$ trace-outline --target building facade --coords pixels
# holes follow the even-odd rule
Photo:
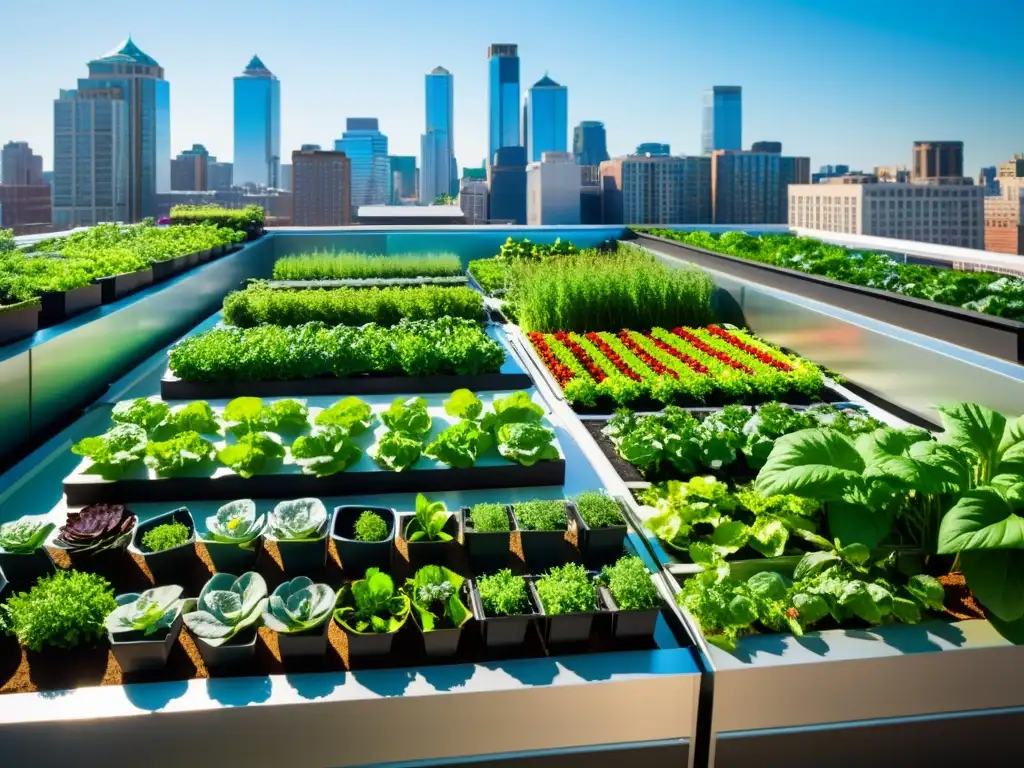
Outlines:
[[[292,191],[292,166],[289,164],[281,164],[280,169],[280,184],[279,188],[284,191]]]
[[[574,154],[567,152],[544,152],[540,163],[530,163],[527,168],[527,225],[532,226],[559,225],[577,225],[581,223],[581,167],[576,164]]]
[[[580,165],[581,178],[580,201],[580,224],[587,225],[598,225],[602,223],[603,217],[602,211],[601,178],[599,165]]]
[[[345,153],[339,151],[299,150],[292,153],[293,183],[293,207],[291,219],[293,226],[343,226],[352,224],[351,181],[351,163]]]
[[[782,177],[781,156],[773,153],[717,150],[711,154],[711,167],[713,220],[714,224],[762,224],[786,222],[783,197],[785,188]]]
[[[637,146],[634,154],[638,156],[665,157],[671,156],[670,144],[651,142],[644,142]]]
[[[717,150],[742,150],[742,88],[738,86],[715,86],[705,91],[703,99],[702,151],[706,156]]]
[[[197,144],[190,149],[182,152],[171,163],[171,191],[206,191],[209,187],[209,153],[203,145]]]
[[[344,136],[335,142],[334,151],[344,153],[348,159],[351,167],[351,218],[355,221],[359,206],[386,205],[391,197],[391,176],[387,137],[379,131],[378,120],[374,118],[347,118]]]
[[[460,182],[459,197],[459,205],[465,216],[465,224],[483,225],[488,223],[489,203],[489,197],[487,181],[476,178],[463,177]]]
[[[253,56],[243,73],[234,78],[234,185],[280,189],[280,82],[264,64],[258,56]]]
[[[1011,160],[993,169],[995,173],[993,177],[995,194],[988,187],[984,201],[985,217],[985,249],[1008,254],[1024,255],[1024,155],[1016,155]]]
[[[51,187],[44,183],[31,185],[9,184],[0,184],[0,229],[13,229],[15,235],[45,232],[52,229]]]
[[[35,155],[28,143],[24,142],[8,142],[0,151],[0,183],[7,185],[30,186],[39,186],[45,184],[43,176],[43,160],[41,156]]]
[[[604,123],[596,121],[583,121],[574,128],[573,135],[573,153],[578,164],[585,166],[596,166],[610,158],[607,149],[607,138]]]
[[[492,161],[497,150],[503,147],[520,146],[520,62],[516,44],[491,44],[488,49],[489,157]]]
[[[113,178],[121,178],[120,166],[127,165],[126,213],[116,220],[136,221],[155,214],[155,194],[170,191],[170,87],[159,64],[135,45],[130,38],[116,50],[88,63],[88,77],[79,80],[76,90],[62,91],[54,107],[54,219],[59,226],[74,226],[106,220],[105,213],[119,208],[120,193]],[[122,143],[108,138],[112,131],[127,133]],[[85,167],[90,163],[100,164],[101,170],[93,172]],[[106,107],[82,102],[107,102]],[[91,115],[99,122],[87,123]],[[123,102],[123,107],[114,106],[113,102]],[[93,133],[93,140],[86,139],[88,133]],[[107,156],[116,151],[120,157]],[[67,122],[73,114],[74,123]]]
[[[389,156],[389,161],[392,178],[392,205],[417,200],[417,160],[415,156]]]
[[[963,152],[964,146],[962,141],[916,141],[913,146],[913,157],[912,180],[916,181],[921,180],[952,178],[964,178]]]
[[[457,178],[457,169],[455,165],[453,132],[454,116],[454,79],[449,71],[439,66],[425,76],[425,132],[421,137],[421,166],[419,200],[427,204],[433,202],[438,196],[451,194],[453,179]]]
[[[215,157],[210,156],[208,164],[208,189],[218,191],[231,189],[233,186],[233,163],[227,162],[217,162]]]
[[[528,104],[529,128],[527,150],[530,162],[541,162],[543,154],[547,152],[563,153],[567,151],[568,130],[567,89],[546,75],[529,89]]]
[[[516,146],[500,148],[494,155],[488,169],[489,223],[526,224],[526,171],[527,161],[525,148]]]
[[[634,155],[611,160],[600,164],[603,223],[640,225],[685,224],[703,224],[712,222],[711,187],[711,159],[707,157],[651,157]]]

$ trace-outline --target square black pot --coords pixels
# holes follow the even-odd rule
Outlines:
[[[464,546],[467,552],[473,573],[485,573],[499,570],[507,565],[510,555],[510,546],[511,532],[518,529],[516,522],[506,505],[505,512],[509,519],[510,531],[502,532],[477,532],[473,529],[469,507],[462,507],[460,511],[464,536]]]
[[[158,516],[136,526],[131,543],[131,551],[141,556],[144,560],[157,584],[171,584],[177,582],[184,576],[190,564],[195,559],[195,525],[193,517],[187,507],[183,507]],[[187,527],[190,535],[187,543],[159,552],[152,552],[143,543],[143,538],[146,533],[161,525],[173,522],[179,522]]]
[[[321,626],[304,632],[290,634],[286,633],[278,633],[279,648],[282,660],[289,658],[314,657],[325,656],[327,648],[329,627],[332,619],[330,613]]]
[[[599,592],[602,599],[609,611],[613,613],[613,633],[615,638],[619,639],[632,638],[653,637],[658,617],[661,612],[661,606],[649,609],[639,610],[625,610],[619,609],[607,587],[601,586]]]
[[[201,252],[197,251],[186,255],[183,258],[183,264],[179,271],[183,271],[194,268],[200,264],[201,258]]]
[[[62,322],[74,316],[100,306],[102,299],[102,287],[97,283],[92,283],[69,291],[44,292],[41,296],[41,306],[39,316],[40,327],[48,327]]]
[[[141,632],[107,633],[112,652],[124,674],[157,669],[161,669],[165,666],[170,653],[179,636],[183,623],[183,619],[181,614],[170,627],[148,636]]]
[[[331,537],[335,544],[344,572],[353,577],[362,577],[368,568],[375,567],[383,571],[390,570],[391,561],[396,529],[396,510],[389,508],[353,505],[335,507],[331,527]],[[355,539],[355,523],[364,511],[369,511],[383,519],[389,527],[387,538],[378,542],[362,542]]]
[[[280,541],[268,536],[267,540],[276,542],[279,553],[283,570],[287,572],[306,574],[318,571],[326,565],[328,542],[328,537],[326,531],[321,539],[313,541]]]
[[[40,304],[36,302],[30,302],[18,307],[0,311],[0,346],[31,336],[39,329]]]
[[[52,558],[44,546],[28,554],[17,554],[0,552],[0,568],[13,590],[20,591],[30,589],[39,578],[54,573],[55,567]]]
[[[520,535],[523,558],[531,571],[536,573],[566,562],[566,556],[568,544],[565,538],[567,528],[553,531],[540,531],[524,530],[515,514],[515,505],[510,505],[509,512]],[[569,516],[567,512],[566,522],[568,527]]]
[[[173,258],[162,261],[154,262],[152,266],[153,282],[160,282],[171,278],[180,271],[179,258]]]
[[[544,611],[543,605],[537,592],[533,579],[528,579],[528,588],[541,616],[543,616],[542,627],[544,638],[549,645],[586,643],[589,639],[594,619],[601,610],[601,604],[600,595],[595,591],[597,597],[597,609],[593,611],[563,614],[548,616]]]
[[[424,541],[410,542],[406,539],[409,563],[414,570],[426,565],[447,565],[452,562],[456,548],[458,547],[459,521],[458,515],[453,513],[449,517],[442,530],[453,537],[451,541]],[[400,515],[398,519],[401,526],[401,535],[404,539],[406,535],[406,529],[410,522],[415,519],[413,515]]]
[[[349,658],[387,655],[391,651],[393,640],[398,631],[387,633],[358,634],[350,631],[339,624],[347,639]]]
[[[263,549],[263,540],[261,536],[248,543],[248,548],[233,544],[200,540],[205,547],[216,572],[238,575],[254,569],[259,556]]]
[[[628,531],[624,516],[622,525],[609,527],[595,528],[590,528],[583,519],[573,501],[567,505],[567,511],[569,518],[575,522],[578,532],[577,540],[582,557],[588,568],[599,568],[613,563],[623,555],[625,539]],[[621,500],[616,499],[622,515],[622,504]]]
[[[151,268],[114,276],[99,278],[97,280],[101,287],[101,300],[104,305],[117,301],[152,284],[153,280],[153,273]]]
[[[195,637],[196,645],[207,669],[214,669],[231,667],[251,661],[255,656],[255,649],[257,637],[257,628],[253,626],[243,631],[224,644],[218,647],[211,646],[204,639]]]
[[[529,613],[513,616],[491,616],[486,614],[476,581],[472,580],[470,588],[470,593],[473,611],[478,621],[485,644],[489,648],[520,646],[524,644],[530,626],[540,615],[535,604],[535,599],[532,592],[528,588],[527,593],[530,604]]]

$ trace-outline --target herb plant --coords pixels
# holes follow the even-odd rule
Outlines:
[[[567,524],[564,500],[533,500],[517,503],[512,508],[521,529],[527,531],[545,531],[566,530]]]
[[[278,502],[268,519],[268,533],[278,540],[294,542],[319,540],[325,535],[328,521],[327,511],[323,502],[315,498],[303,498],[298,500]]]
[[[535,582],[535,587],[545,613],[550,616],[563,614],[593,611],[597,609],[595,588],[593,580],[584,567],[574,563],[569,563],[551,568]]]
[[[481,576],[477,580],[477,587],[485,614],[489,616],[514,616],[532,612],[524,578],[513,574],[509,569],[502,569],[493,574]]]
[[[92,504],[77,512],[68,512],[66,522],[59,530],[53,543],[69,552],[77,554],[95,554],[107,550],[123,548],[130,539],[138,518],[123,505],[117,504]]]
[[[472,611],[461,601],[460,590],[464,582],[464,578],[442,566],[428,565],[419,569],[412,579],[407,580],[406,591],[417,614],[422,630],[427,632],[439,629],[460,627],[472,618]]]
[[[393,580],[389,575],[381,572],[376,568],[368,568],[364,577],[343,588],[339,594],[339,604],[334,613],[335,620],[348,631],[357,634],[392,633],[398,631],[407,620],[410,610],[410,599],[404,592],[395,592]]]
[[[73,571],[58,571],[51,575],[40,578],[31,590],[10,596],[0,610],[0,622],[7,633],[16,637],[19,643],[29,650],[39,652],[49,647],[68,649],[82,644],[95,642],[103,636],[105,618],[118,607],[113,591],[106,579],[96,574]]]
[[[399,254],[392,255],[345,252],[315,252],[283,257],[275,261],[273,275],[275,280],[323,280],[404,277],[421,277],[459,275],[462,271],[461,261],[456,254],[446,253]]]
[[[417,494],[416,501],[415,517],[411,518],[406,525],[405,538],[411,543],[426,541],[448,542],[453,540],[452,534],[447,533],[444,529],[452,514],[446,510],[444,503],[439,501],[431,502],[421,494]]]
[[[262,616],[263,624],[270,629],[283,634],[293,634],[316,629],[329,619],[334,609],[336,598],[334,590],[328,585],[315,583],[307,577],[301,576],[281,584],[270,596],[263,608]]]
[[[354,526],[355,536],[356,540],[362,542],[377,542],[384,541],[388,536],[388,525],[380,516],[369,510],[364,510],[357,519]]]
[[[237,579],[229,574],[219,573],[214,575],[203,588],[199,596],[196,610],[184,614],[184,622],[192,633],[212,647],[219,647],[230,640],[243,630],[257,624],[261,618],[267,599],[267,586],[262,576],[254,572],[247,572]]]
[[[481,503],[473,506],[470,510],[469,520],[475,533],[506,532],[510,530],[510,522],[504,505],[497,503]]]
[[[186,544],[192,536],[188,527],[182,523],[175,521],[157,526],[145,533],[142,538],[142,543],[147,552],[156,553]]]
[[[44,518],[34,518],[27,515],[17,520],[0,525],[0,551],[7,554],[24,555],[31,554],[45,545],[46,540],[56,526]]]
[[[605,494],[594,491],[587,491],[578,495],[575,499],[576,508],[585,524],[590,528],[620,527],[625,525],[619,505],[616,501]]]
[[[641,559],[635,556],[623,556],[614,564],[603,568],[599,578],[607,586],[619,609],[624,610],[645,610],[659,606],[661,601],[648,569]]]
[[[230,502],[220,507],[215,515],[207,518],[206,523],[207,529],[206,540],[221,543],[237,544],[249,548],[252,544],[263,532],[267,522],[267,515],[257,515],[255,502],[249,499],[244,499]]]
[[[106,617],[105,624],[107,631],[114,635],[132,632],[142,632],[147,636],[171,627],[183,610],[184,602],[181,598],[183,587],[171,585],[151,589],[139,594],[133,592],[116,596],[117,607]]]

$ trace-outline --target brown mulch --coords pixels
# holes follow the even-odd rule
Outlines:
[[[965,577],[960,572],[954,572],[937,577],[945,590],[945,607],[947,615],[957,620],[986,619],[987,617],[984,611],[977,602],[966,583]]]

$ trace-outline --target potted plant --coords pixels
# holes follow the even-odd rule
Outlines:
[[[535,573],[565,560],[565,535],[568,523],[565,500],[533,500],[512,505],[512,513],[516,524],[519,528],[523,558]]]
[[[456,653],[463,626],[473,617],[472,611],[462,601],[462,592],[465,580],[461,576],[442,566],[436,565],[427,565],[417,570],[413,578],[407,581],[406,590],[414,610],[414,618],[422,633],[427,656],[450,656]]]
[[[507,505],[494,503],[475,504],[472,508],[463,507],[461,511],[465,545],[473,572],[489,572],[503,567],[509,558],[511,531],[516,527]]]
[[[42,576],[52,573],[54,569],[53,561],[44,545],[55,525],[42,518],[25,516],[17,520],[0,525],[0,570],[14,588],[27,588]]]
[[[343,587],[338,594],[338,605],[334,613],[334,619],[346,635],[350,660],[353,656],[383,655],[390,652],[394,636],[407,621],[410,611],[410,602],[408,596],[402,592],[396,593],[393,581],[389,575],[371,567],[363,578]]]
[[[71,649],[83,644],[95,643],[104,636],[106,617],[118,607],[109,581],[97,574],[84,572],[60,570],[49,576],[44,576],[27,592],[12,594],[0,608],[0,624],[28,650],[38,652],[48,648]]]
[[[217,572],[237,573],[253,567],[262,548],[262,535],[266,526],[267,518],[265,514],[257,515],[255,502],[250,499],[232,501],[220,507],[215,515],[206,519],[207,532],[201,539]]]
[[[65,550],[74,566],[100,568],[111,565],[124,554],[137,522],[137,517],[121,504],[92,504],[77,512],[68,512],[66,522],[59,530],[53,544]]]
[[[626,523],[618,501],[601,492],[589,491],[580,494],[570,503],[569,510],[577,525],[579,549],[587,565],[604,565],[615,562],[622,555],[627,531]]]
[[[471,597],[474,609],[480,623],[485,644],[489,647],[500,647],[522,645],[525,640],[528,627],[538,614],[532,600],[524,577],[515,575],[508,569],[503,569],[493,574],[481,576],[471,584]]]
[[[589,637],[594,617],[599,610],[597,602],[597,592],[593,578],[581,564],[568,563],[552,568],[530,584],[536,602],[547,619],[546,624],[545,638],[549,644],[585,642]]]
[[[191,514],[187,507],[182,507],[138,525],[132,538],[131,551],[138,554],[143,558],[155,581],[176,578],[194,557],[195,525]]]
[[[228,666],[247,661],[254,657],[258,626],[267,597],[267,586],[262,576],[254,572],[248,572],[237,578],[230,574],[216,573],[204,586],[193,610],[184,612],[184,623],[195,637],[200,654],[207,667],[212,668]]]
[[[331,537],[334,541],[344,571],[349,574],[362,576],[370,567],[386,570],[390,565],[396,526],[396,514],[393,508],[357,506],[340,506],[335,509],[331,529]]]
[[[286,658],[313,656],[323,656],[326,652],[330,619],[335,606],[336,594],[329,585],[315,583],[307,577],[301,576],[281,584],[271,595],[263,609],[263,624],[278,633],[279,648],[282,660]]]
[[[599,588],[603,601],[614,616],[614,635],[618,638],[653,636],[662,605],[662,600],[647,567],[639,557],[628,555],[622,557],[612,565],[604,567],[599,576]]]
[[[409,563],[415,567],[426,564],[438,564],[446,562],[450,556],[452,543],[456,541],[458,526],[454,515],[446,510],[444,503],[439,501],[431,502],[421,494],[417,494],[415,515],[407,519],[403,536],[407,544]]]
[[[267,539],[277,542],[283,570],[288,571],[308,571],[320,569],[326,564],[328,523],[327,511],[323,502],[315,498],[304,498],[278,503],[270,514],[267,524]]]
[[[184,601],[180,598],[183,591],[182,586],[170,585],[148,590],[140,594],[134,593],[123,594],[116,597],[117,607],[107,618],[105,624],[114,657],[125,674],[164,667],[181,630]]]

